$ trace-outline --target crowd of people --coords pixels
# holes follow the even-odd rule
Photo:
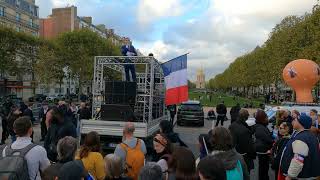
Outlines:
[[[44,147],[33,143],[33,125],[34,121],[31,109],[28,105],[23,109],[12,106],[6,119],[6,129],[13,142],[3,146],[2,155],[0,162],[0,177],[12,177],[19,173],[20,178],[33,180],[37,179],[52,180],[60,179],[73,180],[79,179],[112,180],[234,180],[249,180],[251,171],[257,167],[259,180],[269,179],[269,170],[270,166],[275,172],[275,179],[279,180],[300,179],[314,179],[319,178],[320,174],[319,126],[320,116],[314,109],[308,114],[295,111],[278,110],[273,132],[268,129],[269,121],[264,110],[258,109],[254,114],[256,125],[250,127],[246,122],[250,116],[248,110],[237,107],[232,111],[232,124],[227,128],[218,125],[205,134],[201,134],[198,139],[199,149],[199,155],[195,156],[174,130],[172,122],[165,120],[159,123],[160,130],[153,136],[153,149],[148,151],[144,140],[134,136],[135,128],[134,123],[128,122],[124,125],[122,142],[118,144],[113,153],[105,155],[102,151],[99,133],[95,132],[88,133],[79,147],[76,117],[76,113],[83,118],[90,116],[90,111],[85,103],[81,103],[79,111],[74,105],[61,102],[50,108],[47,103],[43,102],[39,115],[41,122],[41,137],[44,141]],[[226,111],[222,111],[218,113],[219,121],[223,122]],[[258,168],[254,163],[254,159],[258,159]]]

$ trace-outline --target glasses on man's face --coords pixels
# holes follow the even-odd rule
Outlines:
[[[286,128],[282,127],[279,127],[280,130],[284,130]]]

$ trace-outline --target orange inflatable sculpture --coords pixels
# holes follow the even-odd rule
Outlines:
[[[296,93],[296,99],[297,103],[311,103],[313,102],[313,98],[311,92],[314,85],[319,81],[320,75],[320,69],[318,65],[318,64],[313,61],[305,59],[299,59],[293,61],[286,65],[286,66],[283,70],[283,77],[286,83],[294,89]]]

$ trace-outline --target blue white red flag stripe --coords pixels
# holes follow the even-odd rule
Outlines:
[[[180,56],[169,61],[163,64],[162,65],[163,73],[164,71],[166,90],[166,95],[165,99],[166,105],[178,104],[182,102],[184,102],[188,100],[188,92],[187,71],[187,54]]]

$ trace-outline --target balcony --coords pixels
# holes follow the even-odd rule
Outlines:
[[[4,13],[0,15],[0,19],[4,19],[13,23],[22,25],[23,26],[34,30],[37,31],[39,30],[39,25],[36,24],[32,22],[24,20],[25,19],[18,18],[14,15],[4,12]]]
[[[21,0],[0,0],[1,1],[5,3],[17,11],[22,11],[20,12],[26,13],[30,15],[34,16],[38,18],[38,6],[37,6],[33,4],[28,3],[27,1]]]

